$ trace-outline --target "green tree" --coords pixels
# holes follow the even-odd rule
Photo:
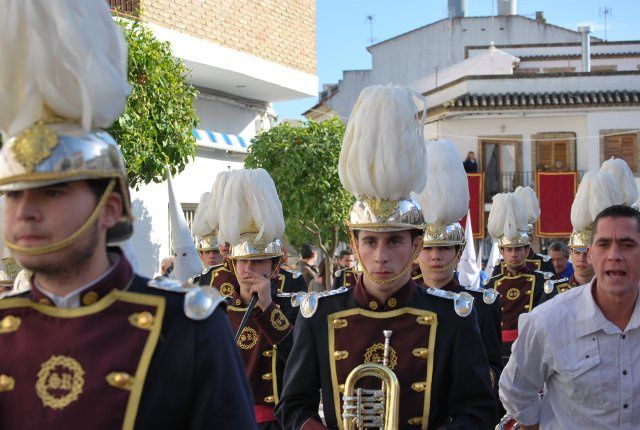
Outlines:
[[[295,247],[307,242],[314,242],[325,254],[325,286],[330,289],[333,258],[338,242],[347,240],[347,233],[344,223],[354,198],[343,188],[340,182],[337,168],[341,144],[345,129],[344,123],[336,118],[319,123],[309,121],[302,127],[295,127],[288,124],[282,124],[258,135],[253,139],[250,152],[245,161],[245,167],[252,168],[261,167],[268,171],[275,183],[282,203],[286,227],[286,237]]]
[[[169,164],[172,174],[180,173],[194,156],[196,151],[195,139],[191,132],[200,120],[193,105],[197,92],[188,81],[189,72],[182,61],[173,57],[168,43],[157,40],[149,28],[137,20],[118,19],[128,45],[128,79],[132,89],[125,111],[108,131],[120,145],[126,164],[130,187],[138,188],[142,184],[153,182],[162,182],[165,178],[165,166]]]

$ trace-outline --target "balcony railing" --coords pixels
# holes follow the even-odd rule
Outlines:
[[[127,17],[131,17],[138,18],[140,11],[140,4],[141,0],[109,0],[109,3],[112,10],[119,15]]]
[[[497,174],[485,173],[484,183],[485,197],[485,203],[490,203],[493,196],[499,193],[512,192],[519,186],[528,186],[534,188],[535,176],[536,171],[524,171],[520,172],[504,172]],[[578,179],[580,180],[585,172],[583,171],[578,171]]]

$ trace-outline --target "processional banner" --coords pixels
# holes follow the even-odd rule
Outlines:
[[[571,208],[576,192],[578,181],[578,176],[576,171],[571,172],[536,172],[535,181],[535,188],[540,204],[541,214],[536,226],[536,235],[540,237],[569,237],[572,231],[572,226],[570,218]]]

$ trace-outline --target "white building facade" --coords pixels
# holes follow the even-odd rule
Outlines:
[[[425,133],[428,139],[445,139],[455,143],[462,160],[470,150],[476,154],[480,171],[485,175],[485,209],[489,211],[491,197],[499,192],[513,191],[518,185],[533,186],[536,171],[562,170],[579,171],[596,170],[604,160],[612,156],[625,159],[637,177],[640,172],[640,41],[604,42],[594,38],[590,42],[590,70],[583,67],[582,33],[546,23],[540,12],[535,20],[515,15],[494,17],[456,18],[442,20],[370,47],[373,67],[370,71],[345,71],[339,84],[325,85],[318,104],[304,113],[307,117],[318,121],[336,115],[346,121],[361,89],[367,85],[393,83],[408,85],[425,96],[429,106]]]
[[[182,60],[190,71],[190,81],[199,91],[195,106],[200,117],[200,123],[193,133],[197,143],[197,156],[173,181],[175,192],[189,223],[202,194],[209,191],[217,174],[222,171],[241,169],[253,137],[258,133],[270,129],[276,115],[272,108],[272,103],[316,95],[318,86],[315,63],[315,0],[281,0],[266,4],[258,0],[246,0],[239,9],[228,2],[204,0],[188,7],[179,0],[142,0],[141,4],[143,13],[140,18],[149,26],[159,40],[169,42],[174,56]],[[159,271],[160,260],[171,253],[167,184],[152,184],[132,191],[132,204],[135,217],[134,234],[130,241],[135,255],[137,272],[151,277]]]

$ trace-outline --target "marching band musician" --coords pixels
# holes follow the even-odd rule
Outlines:
[[[534,190],[529,187],[518,186],[514,193],[524,205],[526,210],[528,219],[527,232],[530,241],[533,239],[535,222],[540,218],[540,209],[539,202]],[[526,260],[526,264],[529,269],[533,271],[540,271],[549,275],[545,275],[550,279],[554,277],[555,270],[550,256],[536,253],[530,246]],[[503,274],[506,266],[506,262],[503,258],[493,269],[492,277]]]
[[[225,313],[218,305],[223,301],[219,294],[211,294],[204,318],[188,316],[186,296],[180,287],[170,291],[150,287],[149,280],[136,275],[121,249],[108,244],[125,240],[132,234],[133,222],[124,161],[115,140],[101,129],[108,127],[124,110],[129,88],[126,79],[126,43],[104,0],[69,1],[65,0],[7,0],[0,18],[0,121],[4,144],[0,153],[0,190],[5,194],[3,238],[19,263],[31,272],[28,291],[0,298],[0,429],[86,428],[99,429],[194,429],[230,427],[248,429],[255,427],[250,393]]]
[[[512,343],[517,337],[517,322],[520,314],[528,312],[538,305],[544,292],[545,276],[539,271],[531,270],[525,262],[530,250],[530,238],[527,232],[527,214],[524,203],[514,193],[502,193],[494,196],[491,211],[489,216],[487,228],[493,239],[498,242],[498,246],[505,263],[505,273],[492,277],[488,282],[488,288],[497,290],[500,294],[500,300],[502,316],[502,353],[505,364],[509,356]]]
[[[487,429],[495,421],[495,403],[491,392],[487,362],[471,299],[457,294],[419,287],[410,277],[411,266],[421,249],[424,221],[420,208],[409,197],[410,192],[424,188],[426,179],[425,144],[422,136],[423,124],[415,119],[426,111],[425,99],[405,88],[393,86],[372,86],[363,90],[354,108],[345,134],[339,162],[339,173],[344,187],[357,197],[347,223],[354,251],[363,271],[355,286],[321,293],[309,293],[302,304],[294,332],[294,344],[286,366],[283,391],[276,413],[287,429],[343,429],[343,400],[353,387],[344,385],[355,367],[363,363],[386,363],[399,381],[399,394],[393,390],[386,391],[390,401],[399,399],[399,410],[394,413],[400,429]],[[325,422],[318,414],[321,393]],[[400,334],[389,339],[384,335],[389,331]],[[376,381],[364,381],[367,386]]]
[[[454,145],[447,141],[429,141],[427,147],[428,179],[424,190],[415,196],[415,200],[422,206],[426,224],[425,233],[423,237],[422,250],[418,259],[421,271],[420,277],[412,277],[428,287],[459,293],[466,292],[473,296],[480,330],[490,366],[488,370],[497,405],[498,400],[497,385],[503,366],[501,351],[501,312],[497,292],[479,285],[466,287],[461,286],[454,275],[456,267],[466,244],[465,232],[458,221],[467,214],[469,203],[469,193],[467,176],[460,162],[458,153]]]
[[[356,262],[352,251],[348,249],[340,251],[338,262],[340,269],[334,272],[332,289],[337,289],[341,287],[353,287],[357,281],[357,277],[362,274],[355,268]]]
[[[213,268],[211,286],[217,289],[232,302],[227,311],[233,329],[240,332],[236,342],[244,361],[246,373],[252,389],[256,419],[260,429],[281,429],[272,409],[279,400],[284,367],[292,342],[293,323],[298,311],[290,305],[290,299],[278,298],[277,284],[272,277],[280,271],[280,261],[283,254],[280,239],[284,233],[284,221],[281,204],[273,180],[264,169],[246,169],[234,171],[229,175],[225,190],[225,197],[220,204],[220,235],[232,245],[227,267],[221,265]],[[247,307],[255,293],[257,297],[257,308],[252,310]],[[240,327],[243,317],[250,311],[247,326]]]
[[[200,275],[194,278],[194,282],[202,286],[211,286],[213,271],[218,269],[222,266],[229,271],[228,255],[226,243],[218,237],[219,223],[219,209],[222,202],[227,181],[231,172],[227,171],[223,171],[218,173],[215,179],[210,193],[204,193],[201,198],[195,212],[192,224],[192,230],[198,239],[198,250],[203,261],[204,269]],[[214,252],[203,254],[205,250],[210,250]]]

